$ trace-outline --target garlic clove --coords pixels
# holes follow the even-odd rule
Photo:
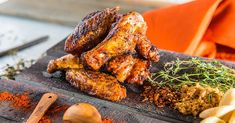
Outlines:
[[[199,115],[199,117],[204,119],[205,118],[211,117],[214,116],[220,118],[224,116],[228,113],[234,110],[235,110],[235,107],[233,106],[219,106],[221,107],[216,107],[212,108],[202,111]]]
[[[228,123],[235,123],[235,111],[233,111],[229,120]]]
[[[209,117],[205,119],[200,122],[201,123],[226,123],[226,122],[217,117]]]
[[[232,89],[227,90],[221,100],[219,104],[219,106],[227,105],[231,105],[235,106],[235,88],[230,88]]]
[[[101,116],[97,109],[93,106],[87,103],[81,103],[73,105],[66,110],[63,116],[63,121],[71,123],[102,123]]]
[[[233,112],[233,111],[230,112],[221,117],[221,119],[225,121],[226,122],[228,122]]]

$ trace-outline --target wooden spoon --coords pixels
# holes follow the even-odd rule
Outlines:
[[[56,94],[52,93],[47,93],[43,95],[40,100],[33,112],[30,116],[28,120],[27,119],[26,123],[38,123],[39,121],[46,112],[51,105],[57,100],[58,96]]]

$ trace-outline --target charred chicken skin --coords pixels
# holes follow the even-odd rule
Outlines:
[[[109,60],[113,57],[117,56],[129,51],[133,51],[135,49],[136,43],[134,39],[134,35],[137,34],[142,33],[141,29],[146,28],[146,24],[144,21],[143,17],[138,13],[134,12],[131,12],[124,15],[123,16],[115,26],[116,27],[112,28],[107,37],[99,44],[96,47],[82,55],[82,59],[84,64],[93,70],[99,70],[101,67],[103,65]]]
[[[54,60],[50,60],[48,64],[47,69],[48,73],[52,73],[58,70],[74,69],[78,69],[83,68],[83,65],[81,64],[79,64],[79,58],[70,54],[66,55],[60,58]]]
[[[126,97],[126,91],[125,87],[121,86],[118,82],[116,78],[104,73],[97,72],[84,70],[85,69],[70,69],[66,71],[66,80],[68,81],[74,86],[82,91],[87,93],[91,95],[94,95],[100,98],[106,99],[112,101],[119,101],[124,98]]]
[[[82,23],[77,26],[72,34],[66,39],[64,50],[68,53],[69,53],[80,56],[82,52],[88,51],[94,47],[104,39],[108,33],[109,29],[110,31],[111,26],[115,21],[116,20],[117,12],[119,9],[119,7],[115,7],[117,8],[108,8],[102,11],[97,11],[90,14],[85,17],[82,21]]]

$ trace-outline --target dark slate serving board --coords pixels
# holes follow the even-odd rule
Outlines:
[[[56,74],[52,77],[46,73],[46,68],[49,60],[57,58],[66,54],[63,52],[64,41],[63,41],[47,51],[47,55],[39,60],[38,60],[36,64],[22,72],[21,74],[16,77],[16,81],[19,81],[18,84],[22,84],[23,87],[20,87],[20,91],[31,89],[31,86],[35,88],[34,92],[32,96],[36,96],[35,101],[39,99],[38,95],[40,95],[44,92],[49,91],[53,91],[63,96],[57,102],[62,102],[66,104],[73,104],[79,102],[88,102],[95,105],[99,110],[101,112],[102,116],[106,116],[111,118],[118,122],[137,123],[159,123],[164,122],[183,123],[190,122],[197,123],[201,119],[191,116],[185,116],[179,113],[179,112],[168,107],[162,108],[157,108],[154,104],[147,102],[142,102],[142,98],[140,96],[140,90],[136,87],[126,85],[128,89],[127,98],[119,102],[112,102],[96,98],[97,97],[87,95],[87,94],[81,92],[67,83],[61,74]],[[167,51],[160,50],[161,58],[159,62],[152,65],[151,71],[157,71],[161,69],[165,63],[177,59],[175,58],[183,59],[187,59],[191,57],[185,55]],[[1,112],[0,115],[1,116],[7,119],[11,118],[17,121],[23,121],[20,117],[26,118],[29,114],[29,111],[25,114],[16,115],[5,115]],[[232,68],[235,68],[235,63],[222,62]],[[7,89],[11,90],[11,86],[6,84],[3,86],[7,86]],[[56,122],[61,122],[63,121],[57,119]],[[0,86],[1,90],[5,87]],[[0,113],[2,110],[0,107]],[[9,84],[12,82],[10,80]]]
[[[47,92],[51,92],[55,93],[59,96],[58,100],[49,108],[53,109],[53,107],[60,106],[64,105],[69,106],[76,103],[81,102],[85,102],[89,103],[93,105],[98,109],[102,116],[102,117],[106,117],[111,118],[114,120],[119,121],[123,123],[129,123],[148,122],[146,123],[152,122],[156,122],[163,123],[163,122],[157,119],[148,117],[148,116],[143,115],[137,111],[132,109],[127,106],[122,106],[117,104],[113,104],[106,101],[94,98],[88,96],[82,95],[76,93],[63,90],[52,87],[48,87],[39,83],[31,82],[22,82],[7,80],[0,80],[0,85],[1,91],[7,91],[16,94],[27,92],[32,100],[32,105],[31,110],[17,109],[10,107],[10,103],[4,102],[5,103],[0,103],[0,121],[2,123],[5,119],[5,121],[12,122],[25,122],[29,116],[32,112],[37,103],[40,99],[43,94]],[[47,116],[51,119],[53,123],[56,122],[62,122],[62,118],[64,111],[58,113],[56,117],[49,114]]]

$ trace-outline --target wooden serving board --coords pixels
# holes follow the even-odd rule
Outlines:
[[[80,102],[87,102],[92,104],[96,106],[101,113],[103,117],[109,117],[113,119],[117,122],[136,123],[163,123],[167,122],[180,123],[185,123],[190,122],[197,123],[201,119],[191,116],[185,116],[179,113],[179,112],[168,107],[161,108],[157,108],[154,104],[147,102],[142,102],[142,99],[140,95],[141,88],[129,85],[125,85],[128,91],[127,94],[127,98],[119,102],[112,102],[100,99],[81,92],[75,88],[70,85],[64,78],[63,74],[58,72],[52,76],[47,74],[46,70],[47,66],[49,60],[57,58],[65,55],[64,50],[63,52],[64,41],[63,41],[47,51],[47,56],[44,57],[31,67],[23,72],[15,78],[17,82],[13,81],[6,81],[1,80],[0,87],[1,91],[2,90],[6,89],[15,93],[22,91],[27,91],[31,92],[31,96],[35,101],[35,102],[39,100],[40,96],[45,92],[54,92],[59,94],[59,100],[55,103],[59,103],[69,105]],[[157,71],[161,69],[165,63],[177,59],[175,58],[183,59],[187,59],[191,57],[184,55],[166,51],[160,51],[161,58],[159,62],[152,65],[151,71]],[[4,117],[6,119],[10,119],[14,121],[25,121],[21,117],[26,118],[32,112],[26,112],[19,114],[13,110],[9,115],[3,112],[7,110],[0,108],[0,117]],[[235,63],[222,62],[230,67],[235,67]],[[59,119],[52,119],[57,122],[62,122],[61,118],[63,113],[61,113]],[[15,84],[18,86],[11,86]],[[1,84],[5,82],[7,84]]]

